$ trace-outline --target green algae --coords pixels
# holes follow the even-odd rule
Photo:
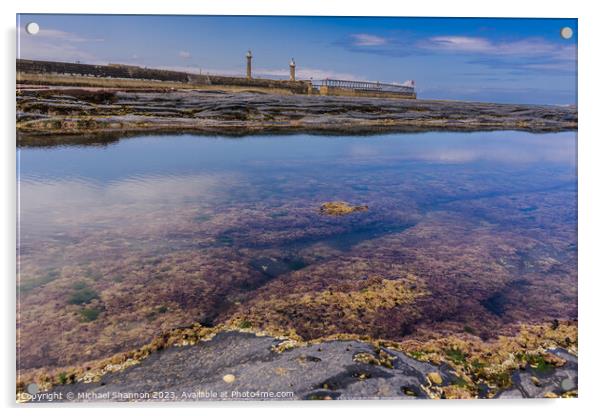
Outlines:
[[[79,312],[84,322],[91,322],[96,320],[99,316],[101,312],[99,309],[93,308],[85,308],[79,311]]]

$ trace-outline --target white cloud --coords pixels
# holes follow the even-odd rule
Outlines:
[[[495,42],[485,38],[480,37],[458,36],[437,36],[429,38],[426,42],[422,42],[420,46],[427,49],[454,52],[479,53],[496,56],[522,56],[526,57],[543,56],[555,59],[568,60],[572,60],[576,59],[576,48],[572,45],[560,46],[556,43],[549,42],[543,39],[537,38],[528,38],[515,41],[505,41]]]
[[[101,38],[88,38],[72,32],[68,32],[55,29],[41,27],[39,32],[34,36],[37,38],[54,39],[58,39],[70,42],[101,42],[105,40]],[[28,32],[22,31],[23,34]]]
[[[40,31],[35,35],[28,34],[23,28],[19,27],[17,35],[18,37],[18,49],[17,53],[19,58],[70,62],[79,61],[87,63],[101,63],[97,56],[89,52],[85,45],[87,43],[104,41],[103,39],[95,38],[88,38],[76,33],[68,32],[50,28],[41,27]]]
[[[179,57],[183,59],[188,59],[192,57],[191,53],[187,51],[180,51],[178,54]]]
[[[482,52],[491,52],[494,48],[492,43],[486,39],[475,37],[453,36],[439,36],[437,37],[433,37],[429,39],[433,48],[439,49],[459,51]]]
[[[353,40],[352,44],[355,46],[366,47],[381,46],[387,43],[387,39],[379,36],[369,34],[365,34],[352,34],[351,37]]]

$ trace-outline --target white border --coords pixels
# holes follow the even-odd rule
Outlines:
[[[600,321],[602,317],[599,298],[602,294],[601,248],[596,244],[601,231],[602,201],[599,193],[602,161],[600,126],[594,123],[602,117],[599,103],[602,98],[599,77],[602,72],[600,63],[601,15],[596,13],[595,2],[502,0],[496,2],[463,0],[398,2],[379,0],[362,1],[350,0],[236,0],[206,1],[174,0],[149,2],[117,0],[90,1],[46,0],[21,0],[10,3],[4,0],[1,15],[4,40],[2,74],[3,95],[0,103],[4,134],[1,140],[3,161],[1,165],[3,193],[2,213],[0,217],[2,234],[0,252],[2,256],[5,310],[2,321],[3,335],[1,345],[3,362],[1,382],[2,404],[13,413],[15,363],[14,359],[15,275],[15,116],[14,82],[15,78],[15,13],[19,13],[198,14],[299,15],[398,16],[533,17],[579,17],[579,258],[579,315],[580,341],[579,399],[565,400],[480,401],[464,402],[443,401],[436,403],[380,402],[312,403],[232,403],[199,405],[200,409],[179,405],[177,412],[232,412],[264,415],[266,411],[287,415],[339,411],[348,414],[364,414],[371,411],[393,413],[489,414],[494,415],[526,411],[546,415],[573,413],[595,409],[602,385]],[[88,407],[46,408],[20,408],[19,412],[41,411],[46,412],[107,414],[105,409]],[[167,410],[164,405],[134,410],[152,414],[164,414]],[[130,412],[134,409],[121,406],[111,406],[111,412]]]

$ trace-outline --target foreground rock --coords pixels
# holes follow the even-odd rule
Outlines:
[[[54,89],[19,90],[17,94],[17,130],[23,133],[41,134],[67,134],[157,131],[198,132],[208,134],[239,134],[298,132],[343,134],[356,134],[432,130],[458,130],[462,131],[516,129],[536,132],[570,130],[577,128],[577,111],[575,107],[564,107],[533,105],[518,105],[449,101],[407,100],[242,93],[230,93],[219,91],[187,91],[167,90],[159,92],[132,92],[109,90],[95,91],[78,88]]]
[[[444,397],[440,393],[445,387],[459,385],[458,377],[446,363],[439,366],[413,359],[402,353],[384,348],[377,349],[366,343],[355,341],[334,341],[282,350],[282,340],[240,332],[221,332],[210,341],[187,347],[170,348],[153,354],[139,364],[119,372],[107,374],[99,382],[68,384],[56,387],[51,392],[55,401],[177,401],[222,400],[367,399],[384,398],[406,399]],[[577,358],[561,350],[553,352],[568,363],[562,367],[550,369],[544,374],[537,373],[539,388],[533,385],[533,370],[522,370],[515,373],[514,387],[498,395],[504,398],[540,397],[558,396],[577,387]],[[45,396],[40,396],[38,401],[46,401]]]

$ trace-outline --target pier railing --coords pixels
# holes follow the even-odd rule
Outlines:
[[[403,85],[382,83],[378,82],[360,81],[341,80],[331,79],[325,79],[323,80],[312,80],[312,86],[317,87],[324,86],[336,88],[342,88],[355,90],[372,91],[392,92],[409,93],[414,93],[414,87]]]

